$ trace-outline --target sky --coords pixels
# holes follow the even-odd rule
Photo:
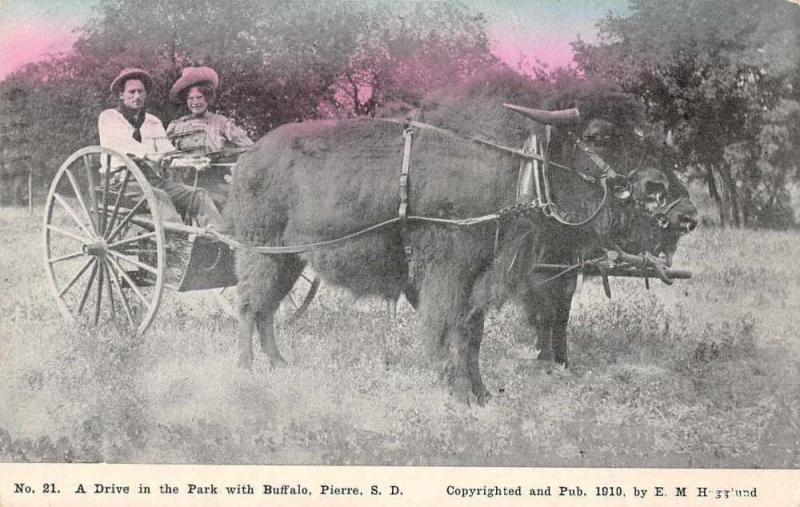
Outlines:
[[[493,53],[514,67],[523,57],[532,64],[538,59],[552,68],[569,64],[573,61],[569,43],[579,36],[590,41],[595,40],[596,32],[595,23],[609,12],[624,14],[629,0],[460,0],[467,5],[486,14]],[[83,25],[94,15],[94,0],[0,0],[0,79],[20,65],[39,59],[48,54],[69,51],[77,35],[74,30]]]

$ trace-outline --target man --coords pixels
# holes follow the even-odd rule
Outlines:
[[[126,154],[132,155],[141,162],[155,191],[160,214],[165,221],[181,221],[181,214],[194,216],[199,226],[214,229],[223,229],[223,219],[213,202],[204,189],[198,189],[172,181],[158,169],[165,154],[176,151],[167,136],[160,119],[144,111],[148,93],[152,90],[153,80],[149,73],[140,69],[126,68],[111,82],[110,91],[119,97],[119,104],[116,108],[104,110],[100,115],[98,121],[98,129],[101,146]],[[124,165],[121,160],[111,159],[111,169]],[[108,168],[102,167],[101,171],[105,172]]]

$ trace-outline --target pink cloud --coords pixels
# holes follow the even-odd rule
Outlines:
[[[0,78],[13,71],[19,66],[42,58],[51,53],[56,53],[70,50],[72,43],[78,38],[72,31],[72,27],[66,27],[61,24],[54,22],[38,20],[7,28],[0,38]]]
[[[545,39],[529,40],[524,37],[511,35],[503,38],[495,38],[492,42],[492,52],[503,61],[514,67],[523,59],[532,64],[536,63],[537,59],[546,64],[551,68],[573,64],[573,52],[568,40],[560,39]]]

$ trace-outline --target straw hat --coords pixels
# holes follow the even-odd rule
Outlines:
[[[202,83],[209,83],[215,91],[219,85],[219,78],[217,73],[209,67],[203,66],[201,67],[187,67],[183,69],[180,77],[173,85],[170,90],[169,95],[170,100],[175,101],[179,101],[179,96],[182,91],[192,86]]]
[[[149,93],[153,86],[153,77],[147,72],[138,68],[124,68],[112,82],[109,88],[112,93],[119,93],[122,89],[126,81],[130,79],[138,79],[144,84],[145,90]]]

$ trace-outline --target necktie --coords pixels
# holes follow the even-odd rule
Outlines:
[[[129,123],[133,126],[134,130],[132,136],[137,142],[142,142],[141,127],[144,121],[145,116],[144,111],[136,111],[120,105],[118,109]]]

